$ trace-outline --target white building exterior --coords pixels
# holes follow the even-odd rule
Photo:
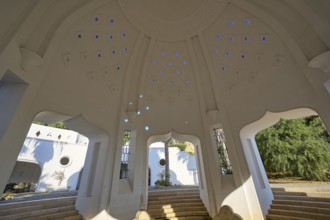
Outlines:
[[[198,185],[198,176],[197,171],[196,160],[195,155],[190,155],[184,151],[180,151],[180,149],[176,147],[169,147],[169,158],[170,180],[173,185]],[[160,164],[160,160],[165,158],[165,150],[163,142],[158,142],[153,144],[149,148],[149,158],[150,180],[150,185],[153,186],[155,185],[155,181],[161,179],[160,174],[164,171],[165,167]]]
[[[84,165],[88,144],[88,138],[85,137],[76,132],[72,131],[34,124],[32,124],[18,157],[17,162],[8,183],[16,183],[34,181],[38,178],[36,191],[73,190],[77,188],[78,179],[81,171]],[[37,164],[38,166],[29,166],[28,163]],[[38,170],[39,166],[41,168],[41,174]]]

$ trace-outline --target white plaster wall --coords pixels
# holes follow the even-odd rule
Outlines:
[[[190,155],[176,147],[169,147],[169,157],[170,179],[173,185],[198,185],[198,177],[196,164],[196,160],[194,155]],[[149,149],[149,167],[151,172],[150,177],[151,181],[150,182],[151,186],[154,186],[156,181],[160,178],[159,174],[162,173],[166,166],[162,166],[158,163],[161,159],[165,159],[165,152],[164,143],[158,142],[151,145]]]
[[[42,169],[36,191],[72,190],[75,190],[77,185],[79,174],[84,165],[88,143],[88,139],[78,133],[73,131],[49,127],[40,125],[32,124],[18,157],[16,160],[36,163],[40,165]],[[60,172],[64,172],[64,179],[60,182],[53,175],[55,171]],[[68,157],[70,160],[66,166],[61,165],[60,160],[63,157]]]

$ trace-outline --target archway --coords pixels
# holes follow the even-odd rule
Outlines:
[[[240,132],[240,135],[246,159],[248,164],[249,169],[252,175],[252,178],[255,184],[258,197],[264,215],[266,214],[270,206],[273,196],[271,189],[265,170],[263,163],[261,159],[257,145],[255,139],[255,135],[259,132],[275,124],[281,119],[294,119],[301,118],[314,115],[318,115],[314,110],[307,108],[299,108],[297,109],[290,110],[283,112],[279,112],[275,113],[271,112],[267,112],[263,117],[256,121],[242,128]]]
[[[198,176],[195,150],[195,146],[191,143],[186,141],[185,142],[181,142],[171,139],[172,143],[170,143],[166,147],[166,143],[160,142],[155,142],[149,146],[149,166],[151,170],[150,175],[150,186],[154,187],[161,186],[198,186],[199,184],[197,174]],[[168,177],[169,181],[170,182],[166,183],[166,165],[168,168]]]
[[[18,160],[16,163],[9,180],[7,185],[5,189],[5,193],[6,191],[19,192],[27,192],[34,191],[35,189],[36,183],[38,183],[42,170],[40,164],[39,164],[35,161],[30,161]]]
[[[176,155],[174,160],[180,160],[186,172],[190,173],[191,181],[187,181],[192,184],[184,184],[184,180],[180,183],[180,179],[175,172],[171,172],[173,178],[174,184],[180,185],[192,185],[199,186],[199,190],[203,190],[203,182],[206,181],[202,171],[203,169],[203,163],[200,159],[201,155],[199,154],[200,150],[200,142],[199,138],[193,135],[185,134],[181,134],[174,131],[166,134],[161,135],[157,135],[150,137],[147,142],[148,150],[148,166],[151,166],[150,162],[153,161],[155,165],[153,166],[158,166],[158,170],[163,170],[166,162],[163,157],[164,157],[164,143],[172,138],[173,139],[182,142],[188,142],[193,146],[195,151],[193,157],[187,153],[183,152],[177,148],[173,148],[173,155]],[[154,185],[155,179],[159,176],[156,176],[160,173],[156,171],[152,171],[152,167],[150,172],[154,175],[151,178],[151,185]],[[151,153],[149,151],[154,143],[156,143],[155,152]],[[153,155],[158,155],[155,161],[149,157]],[[182,170],[182,167],[178,168]],[[148,180],[148,176],[145,178]],[[200,196],[203,198],[203,195]]]
[[[52,111],[44,111],[37,114],[33,120],[47,124],[60,122],[66,127],[72,130],[58,129],[53,127],[37,125],[31,126],[29,138],[26,139],[21,150],[20,155],[22,158],[30,161],[38,161],[42,166],[41,176],[37,188],[38,191],[71,190],[75,190],[79,187],[76,208],[84,215],[95,215],[98,211],[99,204],[95,202],[95,198],[102,198],[101,192],[97,189],[101,188],[105,177],[104,170],[106,159],[109,136],[103,129],[94,125],[81,115],[74,116]],[[81,180],[79,185],[79,178]]]

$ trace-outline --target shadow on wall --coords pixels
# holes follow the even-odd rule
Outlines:
[[[171,170],[170,171],[170,182],[172,182],[172,185],[183,185],[177,178],[177,176],[175,172]]]
[[[24,144],[21,149],[20,153],[25,154],[28,152],[28,147]]]
[[[44,144],[40,144],[40,141],[37,141],[36,146],[33,152],[33,155],[34,157],[39,163],[44,164],[44,163],[49,161],[53,158],[54,154],[54,150],[53,147],[52,142],[44,141]],[[37,159],[38,157],[38,161]]]
[[[67,188],[68,190],[77,189],[80,187],[78,186],[79,182],[78,180],[80,176],[81,171],[78,171],[76,172],[69,177],[67,181]]]
[[[37,187],[37,191],[40,191],[45,192],[49,190],[50,189],[52,189],[52,185],[51,184],[47,184],[42,180],[49,178],[49,175],[47,174],[45,174],[41,176],[38,183]]]
[[[177,158],[178,160],[182,160],[184,162],[188,162],[189,156],[189,154],[185,153],[183,152],[185,151],[179,151],[177,154]]]

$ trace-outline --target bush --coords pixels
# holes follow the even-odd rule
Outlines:
[[[315,116],[305,118],[290,120],[285,120],[281,119],[277,124],[258,133],[255,138],[259,149],[260,154],[267,172],[274,172],[292,176],[303,177],[309,180],[326,180],[328,175],[325,174],[330,167],[330,155],[329,136],[324,126],[319,117]]]
[[[156,186],[170,186],[173,184],[169,181],[163,180],[157,180],[155,183]]]

